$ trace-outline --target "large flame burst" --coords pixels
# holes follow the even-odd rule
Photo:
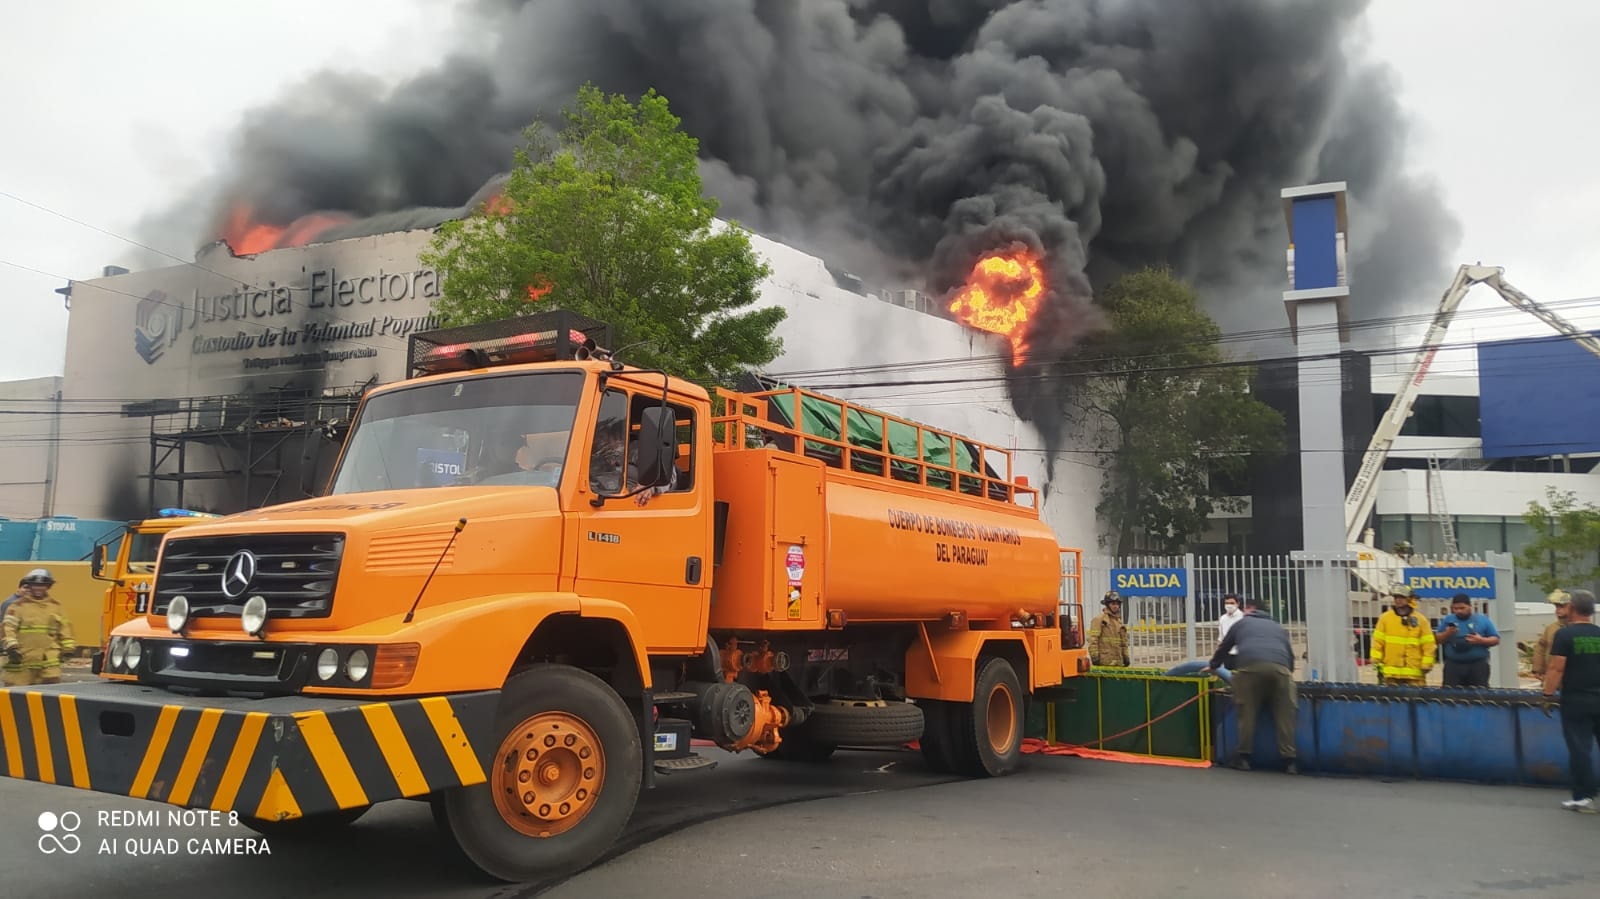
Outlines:
[[[311,243],[323,230],[354,220],[352,215],[322,212],[308,214],[285,226],[265,224],[256,220],[253,208],[246,204],[239,204],[231,210],[222,228],[221,236],[229,245],[235,255],[251,255],[282,247],[302,246]]]
[[[1042,299],[1047,284],[1038,259],[1026,251],[989,254],[978,261],[964,286],[957,292],[949,307],[950,312],[971,327],[1001,335],[1010,340],[1014,367],[1023,364],[1027,350],[1027,325]]]
[[[242,202],[232,206],[222,224],[218,236],[228,244],[234,254],[240,256],[259,254],[274,249],[304,246],[316,242],[322,233],[335,226],[357,221],[356,216],[341,212],[315,212],[304,215],[286,225],[275,225],[260,221],[253,206]],[[498,191],[483,203],[479,211],[486,215],[506,215],[512,210],[512,204]],[[530,289],[530,300],[537,298]]]

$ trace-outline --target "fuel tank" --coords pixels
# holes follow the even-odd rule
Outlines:
[[[1053,611],[1059,598],[1059,544],[1051,529],[1028,508],[826,467],[819,461],[767,449],[717,453],[715,475],[718,504],[725,504],[720,559],[715,570],[710,624],[713,628],[786,630],[824,627],[829,611],[842,611],[850,622],[936,620],[956,611],[972,621],[1003,620],[1018,610]]]

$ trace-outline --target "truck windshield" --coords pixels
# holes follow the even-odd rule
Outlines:
[[[127,567],[130,572],[148,573],[152,571],[161,544],[163,533],[131,533],[129,541],[129,556]]]
[[[345,454],[333,481],[332,495],[384,490],[486,484],[556,487],[559,482],[585,377],[581,371],[481,376],[399,390],[368,399],[352,429]]]

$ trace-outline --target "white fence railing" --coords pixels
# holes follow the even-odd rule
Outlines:
[[[1265,610],[1288,629],[1298,657],[1305,660],[1309,653],[1306,579],[1303,565],[1293,555],[1182,556],[1085,557],[1081,569],[1084,614],[1091,619],[1102,612],[1101,600],[1106,591],[1115,590],[1123,599],[1123,617],[1129,628],[1130,654],[1134,666],[1169,667],[1188,660],[1209,658],[1219,641],[1219,623],[1225,595],[1263,600]],[[1373,627],[1389,602],[1377,594],[1372,586],[1398,579],[1399,572],[1375,559],[1352,562],[1346,595],[1348,643],[1356,667],[1365,667]],[[1447,562],[1413,556],[1404,562],[1406,567],[1485,566],[1485,560],[1457,557]],[[1422,599],[1417,610],[1435,624],[1448,612],[1449,599]],[[1495,598],[1474,598],[1474,609],[1494,617]],[[1497,584],[1509,596],[1514,584]]]

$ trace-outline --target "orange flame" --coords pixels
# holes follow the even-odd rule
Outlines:
[[[1021,366],[1027,350],[1026,326],[1042,299],[1046,282],[1040,262],[1030,253],[1025,251],[990,254],[979,260],[965,284],[950,303],[949,311],[969,326],[1006,337],[1011,342],[1014,366]]]
[[[537,276],[538,283],[528,285],[526,289],[529,303],[537,302],[552,291],[554,286],[547,277],[543,275]]]
[[[241,204],[233,208],[223,225],[221,237],[226,241],[235,255],[251,255],[278,248],[300,246],[311,243],[322,232],[334,226],[353,220],[349,215],[321,212],[304,215],[285,226],[272,225],[256,221],[253,208],[247,204]]]
[[[500,193],[496,193],[486,200],[482,205],[483,214],[499,216],[507,215],[513,211],[513,204]]]

